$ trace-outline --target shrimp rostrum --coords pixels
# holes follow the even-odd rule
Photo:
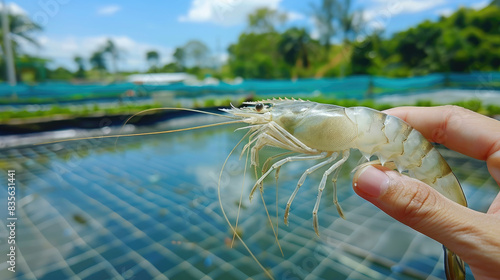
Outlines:
[[[321,197],[329,176],[333,174],[334,201],[340,216],[345,217],[336,197],[336,180],[341,166],[347,161],[351,149],[357,149],[368,159],[373,155],[378,157],[378,161],[373,161],[363,164],[380,164],[407,174],[429,185],[446,197],[462,205],[468,206],[460,184],[447,163],[433,145],[407,123],[398,118],[373,109],[362,107],[345,108],[338,106],[299,100],[274,99],[255,102],[246,102],[247,107],[227,109],[223,110],[249,123],[250,139],[244,150],[250,149],[252,165],[258,166],[258,152],[267,145],[292,151],[302,155],[293,155],[277,161],[268,169],[263,171],[263,175],[257,180],[250,193],[250,200],[257,188],[262,188],[262,182],[273,170],[278,171],[283,164],[295,161],[319,160],[319,162],[306,170],[300,178],[286,205],[284,217],[285,224],[287,224],[290,207],[296,194],[308,175],[323,167],[327,167],[320,182],[316,202],[312,211],[314,230],[319,237],[318,212]],[[465,279],[464,263],[456,254],[445,248],[445,271],[448,279]]]

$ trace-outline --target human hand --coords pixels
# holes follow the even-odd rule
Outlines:
[[[500,193],[496,196],[487,213],[478,212],[458,204],[446,198],[434,189],[422,182],[381,166],[368,166],[357,171],[353,180],[353,187],[356,193],[376,206],[397,220],[434,239],[444,245],[463,259],[470,267],[476,279],[498,279],[500,275]],[[457,106],[442,106],[429,108],[415,107],[402,107],[390,109],[385,112],[403,119],[420,132],[431,142],[440,143],[451,149],[471,157],[486,161],[489,172],[500,187],[500,122]]]

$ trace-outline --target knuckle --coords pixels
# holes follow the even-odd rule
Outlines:
[[[462,107],[455,105],[444,105],[442,110],[443,114],[443,120],[432,132],[430,136],[430,140],[435,143],[446,144],[450,132],[461,129],[464,119],[468,118],[471,112],[471,111]]]
[[[438,207],[438,200],[435,194],[430,190],[422,186],[409,185],[404,187],[399,198],[398,206],[400,214],[405,221],[410,224],[417,224],[424,220],[428,221],[434,217],[436,212],[436,207]]]
[[[427,191],[422,191],[421,188],[414,188],[407,196],[405,200],[404,211],[405,216],[416,217],[425,215],[427,211],[425,206],[429,203],[431,199],[431,194]]]
[[[464,108],[456,105],[444,105],[443,107],[447,109],[447,110],[451,112],[455,112],[463,110],[465,110]]]
[[[464,113],[467,113],[471,112],[471,111],[463,107],[456,105],[444,105],[445,110],[444,110],[450,117],[456,115],[460,115]]]

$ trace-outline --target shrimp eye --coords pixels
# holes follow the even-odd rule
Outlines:
[[[264,104],[260,103],[259,103],[255,105],[255,110],[258,112],[262,111],[264,108]]]

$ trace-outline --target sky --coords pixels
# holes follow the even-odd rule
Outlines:
[[[320,6],[321,0],[170,0],[163,1],[101,0],[88,0],[84,1],[72,0],[18,0],[13,2],[6,0],[6,4],[13,13],[23,14],[43,27],[43,31],[33,34],[40,44],[39,49],[26,43],[21,45],[27,53],[51,59],[50,68],[62,66],[75,71],[76,65],[72,59],[77,55],[87,59],[110,37],[123,53],[119,66],[122,71],[145,71],[148,67],[144,54],[150,50],[156,50],[160,55],[162,64],[171,62],[173,51],[193,39],[200,40],[210,48],[212,55],[222,60],[227,59],[227,49],[230,44],[236,43],[240,34],[246,30],[248,14],[261,7],[265,7],[277,10],[288,15],[288,20],[282,29],[294,26],[306,28],[314,39],[319,34],[314,22],[312,5]],[[368,27],[384,27],[387,36],[415,25],[427,19],[436,20],[442,15],[447,16],[462,6],[479,9],[487,5],[491,0],[352,0],[354,10],[362,10]]]

